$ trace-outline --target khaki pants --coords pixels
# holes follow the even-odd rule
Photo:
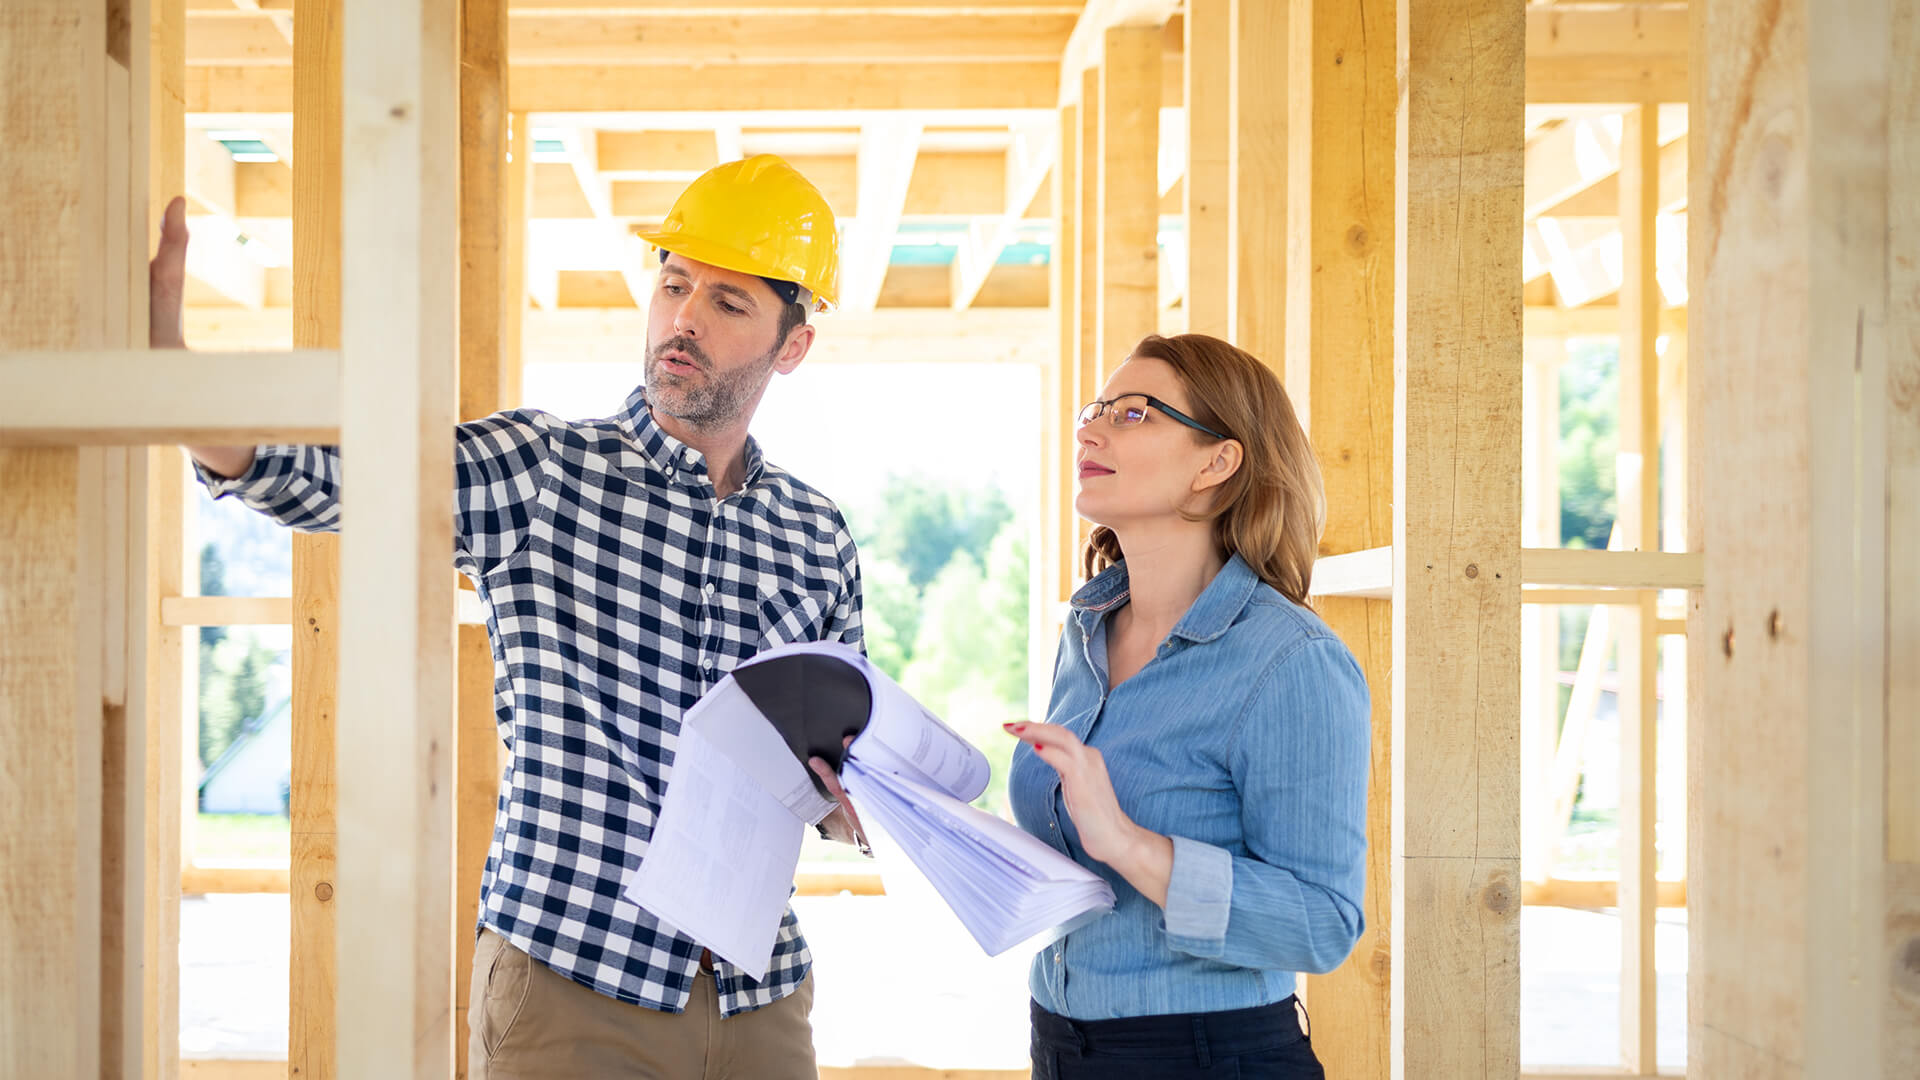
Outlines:
[[[712,974],[698,974],[684,1013],[671,1014],[617,1001],[561,976],[488,929],[476,941],[470,1001],[469,1077],[473,1080],[579,1080],[620,1077],[638,1080],[818,1080],[809,1021],[814,990],[811,973],[794,993],[766,1007],[722,1020]]]

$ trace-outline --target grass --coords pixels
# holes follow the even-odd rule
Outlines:
[[[287,818],[276,814],[203,813],[197,814],[193,837],[193,857],[195,861],[210,864],[239,861],[287,860],[290,856],[290,824]]]

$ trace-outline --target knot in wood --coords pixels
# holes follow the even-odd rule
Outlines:
[[[1476,564],[1469,564],[1465,569],[1465,576],[1469,579],[1476,579],[1480,573]]]
[[[328,882],[323,881],[316,884],[315,889],[315,895],[317,899],[323,902],[330,901],[333,895],[333,886]]]

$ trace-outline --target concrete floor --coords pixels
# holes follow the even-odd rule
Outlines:
[[[935,897],[895,879],[887,897],[798,898],[794,905],[816,953],[817,990],[814,1023],[819,1061],[826,1065],[902,1063],[952,1068],[1023,1068],[1026,1064],[1026,954],[1018,950],[996,958],[985,957]],[[287,1038],[288,915],[285,896],[191,897],[182,903],[181,1047],[187,1057],[284,1058]],[[1619,922],[1610,912],[1528,907],[1522,917],[1522,1060],[1527,1066],[1617,1064]],[[1686,930],[1684,911],[1663,911],[1655,942],[1660,970],[1660,1057],[1665,1068],[1684,1067]],[[904,994],[902,972],[941,972],[942,982]]]

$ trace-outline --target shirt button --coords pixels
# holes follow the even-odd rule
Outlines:
[[[707,598],[711,598],[715,594],[716,588],[712,582],[709,582],[704,585],[703,592]]]
[[[1056,824],[1050,821],[1049,826],[1050,831],[1056,829]]]
[[[675,476],[676,471],[674,465],[668,464],[665,469],[665,473],[667,477],[672,478]]]
[[[702,659],[702,667],[709,671],[713,670],[715,666],[715,657],[708,655]]]
[[[683,457],[687,463],[692,464],[696,462],[696,451],[691,448],[684,450]]]
[[[1054,956],[1054,962],[1057,964],[1063,962],[1063,957],[1057,949]]]

